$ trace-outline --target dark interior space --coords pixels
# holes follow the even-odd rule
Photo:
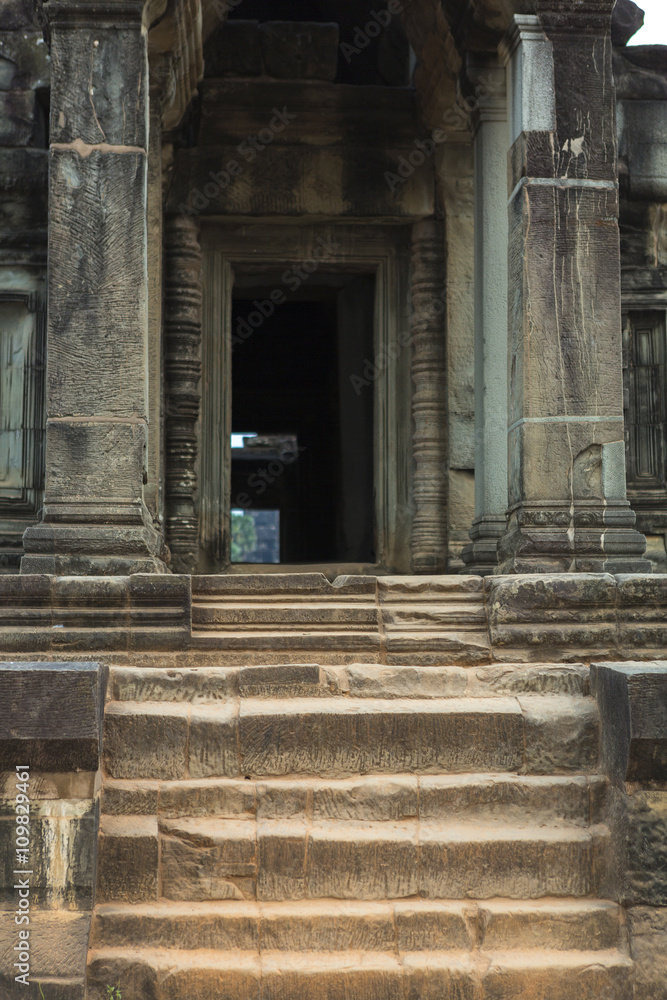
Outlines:
[[[388,10],[387,5],[367,0],[256,0],[245,0],[229,9],[228,20],[319,22],[337,22],[339,30],[339,53],[336,83],[364,85],[403,86],[409,85],[409,46],[400,22],[400,8]]]
[[[374,562],[373,489],[373,386],[357,389],[350,376],[362,372],[365,361],[372,358],[374,278],[337,278],[333,284],[303,289],[300,296],[288,299],[277,285],[239,289],[232,305],[232,434],[257,434],[232,451],[231,510],[280,511],[280,563]],[[236,561],[260,561],[237,556]]]

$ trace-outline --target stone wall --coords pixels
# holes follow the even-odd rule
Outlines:
[[[43,391],[47,205],[47,180],[48,90],[50,82],[50,63],[46,44],[32,3],[4,0],[0,8],[0,352],[2,371],[3,424],[0,439],[0,573],[17,572],[22,551],[21,536],[26,527],[37,519],[43,483]]]
[[[637,514],[637,526],[647,537],[647,554],[657,572],[663,572],[667,563],[665,540],[667,533],[667,492],[664,475],[665,431],[659,426],[665,403],[664,360],[658,345],[664,342],[667,311],[667,240],[664,233],[667,216],[667,74],[665,70],[665,49],[661,46],[618,47],[614,53],[614,75],[617,97],[617,126],[619,147],[620,207],[627,445],[631,453],[641,449],[645,456],[643,475],[632,476],[632,453],[629,462],[629,497]],[[654,327],[658,350],[650,360],[651,369],[659,368],[654,390],[640,373],[633,372],[634,339],[640,327],[644,335]],[[634,418],[642,410],[646,427],[633,428]]]
[[[667,959],[665,952],[667,927],[667,661],[653,663],[623,663],[593,664],[591,670],[592,687],[597,697],[601,717],[602,767],[610,782],[606,817],[612,832],[612,854],[608,868],[609,876],[606,894],[622,903],[626,909],[633,959],[635,963],[635,1000],[663,1000],[667,995]]]
[[[84,976],[91,913],[93,905],[98,810],[98,771],[106,669],[96,663],[4,663],[0,665],[0,702],[4,709],[0,724],[0,992],[3,997],[38,997],[38,985],[43,984],[47,996],[59,1000],[83,1000]],[[17,824],[17,816],[26,816],[28,836],[23,831]],[[14,979],[27,973],[27,980]]]

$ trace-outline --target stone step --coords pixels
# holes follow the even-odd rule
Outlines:
[[[103,783],[101,806],[102,814],[157,816],[161,818],[206,817],[210,818],[265,819],[300,817],[305,821],[318,820],[398,821],[412,817],[424,820],[452,820],[476,823],[497,820],[514,824],[555,825],[562,823],[585,825],[599,821],[602,815],[607,785],[605,778],[593,775],[542,776],[489,773],[453,775],[403,775],[352,777],[342,779],[278,778],[255,781],[232,779],[163,782],[107,779]]]
[[[524,899],[546,896],[585,896],[595,892],[602,879],[609,831],[603,826],[541,826],[529,824],[405,820],[377,822],[309,820],[299,816],[279,819],[169,818],[102,816],[98,849],[98,901],[150,901],[161,898],[184,901],[254,898],[268,900],[328,898],[372,900],[409,897],[486,899],[495,896]]]
[[[185,668],[111,667],[108,693],[112,700],[183,702],[198,704],[214,704],[236,696],[260,698],[309,697],[330,697],[348,693],[351,697],[412,698],[487,697],[494,694],[523,694],[586,695],[590,693],[588,668],[580,664],[528,664],[480,666],[475,668],[453,667],[386,666],[374,663],[356,663],[338,666],[323,666],[316,663],[293,663],[241,666]]]
[[[415,899],[379,902],[326,900],[274,902],[238,901],[186,903],[164,901],[131,905],[103,904],[95,907],[90,940],[90,948],[124,949],[128,947],[198,949],[233,952],[354,951],[394,953],[483,950],[487,952],[542,949],[555,951],[608,950],[624,948],[625,932],[621,908],[613,902],[591,899],[576,900],[548,898],[535,901],[493,900],[482,902]]]
[[[322,653],[328,663],[342,662],[355,653],[364,653],[373,660],[399,664],[407,653],[417,664],[487,663],[490,657],[482,578],[476,577],[441,577],[407,578],[341,577],[331,583],[320,573],[305,574],[272,574],[205,576],[193,580],[192,623],[195,648],[219,650],[221,661],[228,662],[243,652],[253,658],[247,662],[268,662],[278,654],[282,660],[307,651]]]
[[[257,953],[200,951],[119,950],[99,949],[88,954],[88,1000],[106,1000],[106,983],[121,982],[129,996],[158,997],[162,1000],[305,1000],[487,1000],[615,1000],[628,1000],[632,967],[630,960],[618,950],[591,952],[548,952],[491,956],[486,968],[466,952],[411,952],[401,956],[382,952],[342,952]]]
[[[334,776],[365,773],[504,771],[543,773],[591,771],[597,768],[598,744],[597,711],[593,699],[558,695],[495,696],[490,698],[394,699],[338,697],[267,698],[233,698],[211,705],[159,702],[110,701],[105,710],[104,757],[106,771],[111,777],[173,780],[209,777],[272,776],[303,774]]]

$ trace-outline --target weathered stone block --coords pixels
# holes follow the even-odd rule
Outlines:
[[[27,242],[36,250],[43,254],[46,247],[46,232],[48,216],[47,198],[48,194],[48,154],[46,150],[0,148],[0,187],[4,193],[0,213],[0,230],[3,234],[3,243],[6,248],[23,245]]]
[[[193,906],[187,903],[181,906],[169,904],[165,907],[158,905],[149,909],[104,905],[96,909],[90,944],[91,948],[123,949],[135,946],[140,939],[146,948],[168,948],[178,941],[179,950],[222,950],[252,952],[258,950],[260,912],[246,903],[236,904],[228,900],[223,909],[216,903]]]
[[[50,155],[50,212],[49,225],[51,258],[49,300],[60,305],[50,316],[49,341],[48,416],[80,415],[126,417],[137,431],[142,427],[145,410],[145,354],[146,294],[145,226],[145,156],[140,152],[123,154],[93,150],[85,159],[72,149],[53,149]],[[105,476],[110,483],[118,474],[123,481],[123,454],[118,448],[112,457],[93,464],[98,476]],[[100,435],[114,435],[114,428],[101,424],[96,439],[90,441],[93,456],[104,442]],[[108,190],[116,191],[112,212],[108,208]],[[119,295],[119,283],[122,279],[123,293]],[[136,498],[140,477],[134,486]]]
[[[81,976],[85,966],[91,915],[74,911],[43,910],[36,909],[30,913],[31,977],[48,977],[77,978]],[[9,970],[16,959],[13,949],[17,941],[13,912],[0,913],[0,967],[2,971]],[[7,926],[11,920],[13,927]]]
[[[566,821],[580,823],[588,821],[590,813],[589,798],[591,791],[591,779],[578,775],[572,777],[491,775],[424,775],[419,780],[419,816],[422,821],[457,821],[483,824],[489,821],[500,821],[521,824],[528,814],[533,822],[556,824]]]
[[[417,777],[373,777],[349,781],[331,781],[318,784],[312,791],[312,814],[314,819],[328,820],[379,821],[399,821],[418,816],[418,800],[420,796]]]
[[[551,951],[611,950],[623,946],[622,910],[616,903],[597,900],[550,899],[534,901],[500,902],[491,901],[480,905],[482,933],[481,945],[485,952],[536,949]]]
[[[233,668],[181,668],[165,670],[159,670],[152,667],[142,668],[112,668],[110,678],[112,697],[116,700],[163,702],[188,702],[193,704],[212,703],[229,699],[236,696],[237,692],[238,671]]]
[[[574,828],[565,830],[518,827],[480,828],[465,826],[451,832],[437,825],[420,824],[420,866],[419,893],[430,898],[474,898],[483,899],[499,896],[527,899],[552,895],[586,896],[596,888],[593,841],[587,831]]]
[[[613,11],[611,32],[612,44],[616,46],[625,46],[636,32],[641,28],[644,22],[644,11],[631,0],[617,0]]]
[[[5,30],[12,31],[17,29],[36,28],[38,16],[30,0],[0,0],[0,29]]]
[[[316,962],[304,955],[292,959],[288,965],[278,957],[267,957],[262,964],[262,998],[269,1000],[293,1000],[298,996],[327,997],[333,1000],[357,1000],[362,997],[366,1000],[404,1000],[404,981],[402,971],[396,958],[388,955],[374,955],[365,960],[350,961],[346,956],[325,956],[320,954]]]
[[[306,842],[307,826],[304,818],[301,822],[294,820],[283,823],[279,821],[259,821],[257,827],[258,868],[257,873],[257,898],[264,900],[277,900],[302,899],[306,894]]]
[[[205,77],[222,77],[226,76],[243,77],[256,77],[262,75],[262,61],[259,26],[259,21],[235,19],[226,22],[223,28],[215,33],[205,48]]]
[[[667,772],[667,662],[641,663],[597,663],[591,665],[591,684],[599,705],[601,725],[601,757],[604,770],[615,782],[662,780]]]
[[[426,962],[418,955],[406,955],[404,961],[407,1000],[440,1000],[444,997],[450,997],[454,1000],[475,1000],[479,994],[479,987],[475,980],[475,973],[471,961],[466,957],[448,955],[436,957],[429,955]]]
[[[238,710],[235,704],[224,704],[214,708],[200,707],[193,709],[190,720],[188,748],[188,773],[191,778],[216,777],[220,776],[237,777],[241,774],[238,743]]]
[[[627,911],[631,945],[631,952],[635,967],[635,977],[634,996],[635,1000],[667,1000],[667,950],[664,945],[667,940],[667,908],[640,907],[632,907]]]
[[[624,899],[630,902],[667,906],[667,791],[640,791],[626,797],[627,819],[626,870]]]
[[[427,216],[433,214],[433,185],[428,165],[422,165],[392,192],[384,177],[385,173],[396,173],[401,164],[400,156],[407,157],[415,147],[382,149],[355,146],[342,150],[337,147],[290,146],[275,143],[265,146],[252,163],[239,158],[237,145],[232,144],[204,149],[181,150],[177,155],[174,176],[166,211],[207,215],[268,217],[276,213],[278,205],[271,191],[279,189],[285,193],[280,205],[280,216],[316,215],[366,218],[384,216],[393,218]],[[211,198],[204,195],[195,201],[193,194],[211,183],[210,173],[216,174],[232,159],[241,170],[229,184],[219,185]],[[346,178],[355,177],[354,187],[348,186]]]
[[[249,782],[228,780],[221,781],[201,780],[175,784],[165,783],[160,786],[158,807],[160,815],[167,818],[190,817],[224,817],[229,818],[255,815],[256,799],[255,786]]]
[[[187,777],[187,754],[186,750],[188,725],[186,710],[180,706],[152,704],[148,707],[137,703],[110,702],[106,707],[104,737],[104,755],[106,771],[114,778],[181,779]]]
[[[597,705],[594,700],[555,695],[518,695],[518,700],[523,712],[525,740],[525,761],[527,772],[537,774],[550,774],[568,772],[594,771],[598,766],[599,736]]]
[[[332,81],[336,75],[338,59],[338,23],[266,21],[260,25],[261,51],[265,70],[268,75],[281,79],[294,79],[299,78]]]
[[[545,1000],[569,1000],[573,995],[579,1000],[598,1000],[602,995],[612,1000],[623,1000],[632,994],[632,965],[629,959],[617,953],[603,956],[585,953],[573,960],[568,956],[557,962],[552,956],[541,961],[520,955],[514,960],[506,955],[493,962],[483,978],[482,989],[483,1000],[514,1000],[522,996]]]
[[[106,679],[106,668],[96,663],[0,663],[0,702],[7,707],[0,722],[0,770],[12,770],[19,762],[44,771],[97,770],[99,761],[102,709]]]
[[[0,90],[0,146],[17,147],[24,146],[39,145],[42,138],[40,134],[39,114],[36,104],[35,96],[33,90],[14,90],[4,91]]]
[[[255,1000],[272,996],[262,987],[260,992],[260,960],[254,956],[239,956],[233,963],[220,961],[220,965],[216,966],[211,962],[202,964],[195,963],[171,969],[160,980],[160,1000],[181,1000],[186,997],[190,1000],[209,1000],[213,997],[220,1000]]]
[[[85,992],[85,981],[82,976],[71,978],[59,978],[48,976],[41,976],[31,979],[27,987],[21,985],[17,987],[16,983],[11,979],[0,973],[0,988],[6,988],[6,996],[11,996],[16,987],[22,990],[21,996],[28,1000],[41,1000],[42,996],[48,995],[50,1000],[83,1000],[87,996]],[[48,994],[43,992],[48,990]]]
[[[345,669],[350,695],[354,697],[373,697],[377,698],[398,697],[435,697],[439,698],[454,697],[465,694],[468,681],[468,671],[462,667],[451,667],[438,670],[411,666],[401,666],[391,667],[374,664],[352,664]]]
[[[310,831],[306,864],[308,897],[331,897],[335,898],[377,900],[418,895],[419,888],[419,856],[417,824],[412,823],[341,824],[319,824]]]
[[[137,902],[158,899],[158,835],[157,820],[153,817],[114,817],[104,816],[101,823],[98,841],[98,868],[96,902],[122,901],[127,902]]]
[[[23,31],[1,31],[0,36],[0,90],[25,89],[33,89],[50,86],[50,63],[47,45],[41,31]]]
[[[442,950],[453,951],[467,951],[474,946],[465,905],[460,903],[446,903],[422,900],[415,900],[409,902],[397,903],[394,908],[394,915],[398,948],[400,952],[434,952]]]
[[[360,951],[392,951],[395,947],[395,933],[391,906],[384,904],[367,904],[360,908],[351,909],[349,904],[328,899],[323,901],[302,901],[297,908],[286,909],[279,904],[263,903],[261,907],[262,917],[262,938],[263,948],[268,951],[317,951],[321,952]]]
[[[130,996],[140,997],[144,1000],[161,1000],[157,982],[157,970],[151,963],[148,957],[134,951],[108,956],[103,953],[99,955],[92,953],[89,957],[87,969],[87,985],[86,997],[92,1000],[107,1000],[108,996],[107,985],[122,985],[122,990]]]
[[[481,699],[436,700],[306,699],[265,702],[248,700],[240,706],[240,739],[243,774],[278,775],[292,772],[313,773],[403,772],[446,767],[457,771],[477,769],[517,770],[523,762],[523,727],[518,703],[510,699],[495,698],[491,703]]]
[[[297,783],[279,780],[268,783],[257,783],[256,788],[256,803],[258,819],[282,819],[295,816],[305,819],[308,811],[309,796],[314,793],[309,783]]]
[[[247,890],[256,876],[257,865],[256,824],[245,820],[186,820],[162,820],[161,825],[161,892],[166,899],[181,900],[241,899],[250,894]]]
[[[304,696],[327,696],[339,693],[339,688],[334,674],[316,664],[283,664],[241,668],[239,675],[239,692],[242,697],[267,697],[282,698]]]
[[[146,38],[141,29],[141,11],[137,8],[136,26],[113,24],[110,16],[108,24],[97,24],[93,27],[79,26],[76,31],[53,29],[51,43],[53,90],[52,99],[59,112],[52,119],[51,142],[63,144],[79,141],[91,145],[103,143],[123,148],[134,147],[147,148],[147,93]],[[81,99],[83,93],[89,99]]]
[[[96,818],[92,803],[44,802],[41,811],[33,816],[30,828],[31,896],[33,903],[56,907],[85,909],[92,906],[96,831]],[[2,849],[0,860],[0,899],[11,904],[15,896],[13,871],[15,854],[15,819],[8,817],[0,820],[0,841]]]
[[[148,816],[155,815],[158,810],[158,782],[135,782],[129,781],[123,782],[112,779],[106,778],[103,783],[101,795],[101,813],[111,815],[141,815]]]

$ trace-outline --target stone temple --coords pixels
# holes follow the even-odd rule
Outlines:
[[[644,15],[628,0],[0,0],[0,1000],[667,1000],[667,46],[630,44]]]

